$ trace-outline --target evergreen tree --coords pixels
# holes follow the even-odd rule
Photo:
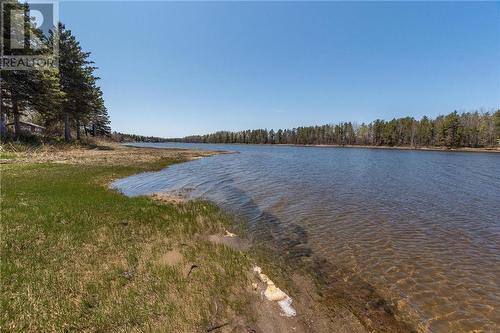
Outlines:
[[[61,90],[59,79],[56,69],[38,69],[36,70],[2,70],[0,74],[1,99],[0,104],[1,113],[0,116],[0,127],[2,139],[6,137],[6,123],[8,118],[11,117],[14,125],[14,138],[19,139],[21,135],[20,122],[23,115],[27,112],[38,112],[43,118],[49,118],[59,107],[64,98],[64,94]],[[51,46],[48,38],[31,24],[27,24],[24,28],[29,29],[31,33],[36,35],[38,41],[46,46]],[[8,14],[6,18],[1,24],[4,24],[3,35],[5,46],[10,40],[10,36],[8,27],[11,23]],[[29,9],[27,4],[10,3],[11,6],[17,7],[17,9],[26,11]],[[29,53],[29,50],[23,50],[24,54]]]
[[[82,130],[93,135],[110,135],[110,124],[101,89],[97,86],[97,78],[94,73],[96,68],[89,59],[90,53],[83,51],[75,37],[61,23],[48,37],[28,22],[24,27],[37,36],[37,43],[41,43],[46,48],[38,48],[38,52],[46,52],[45,56],[50,56],[51,45],[59,40],[59,68],[30,70],[1,71],[0,80],[1,97],[0,104],[0,127],[2,139],[6,137],[7,130],[6,123],[10,118],[14,125],[14,135],[16,139],[20,137],[21,131],[20,121],[22,117],[28,114],[32,115],[48,127],[64,122],[64,133],[67,141],[71,138],[72,123],[75,125],[78,140]],[[9,32],[10,18],[8,15],[3,22],[4,26],[4,42],[9,44],[10,36]],[[29,10],[28,5],[13,2],[9,4],[25,11]],[[27,54],[24,49],[23,55]]]
[[[81,129],[85,128],[85,133],[89,133],[88,126],[90,126],[92,135],[110,135],[109,119],[100,88],[97,85],[97,78],[94,73],[97,68],[93,66],[93,62],[89,60],[90,52],[84,52],[79,43],[69,30],[62,24],[58,26],[60,42],[60,58],[59,62],[60,70],[60,78],[63,90],[67,96],[62,108],[62,114],[64,122],[65,134],[65,139],[70,141],[72,124],[76,129],[77,140],[81,138]]]
[[[445,117],[444,123],[444,127],[445,145],[449,147],[456,147],[460,146],[462,132],[462,128],[461,126],[459,117],[456,110]]]

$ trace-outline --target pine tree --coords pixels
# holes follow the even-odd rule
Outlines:
[[[460,146],[462,132],[462,128],[461,126],[459,117],[456,110],[445,117],[444,125],[445,133],[445,145],[449,147],[456,147]]]
[[[88,120],[91,112],[93,99],[96,95],[94,91],[96,78],[93,75],[94,67],[89,59],[90,53],[82,51],[80,44],[72,34],[70,30],[67,30],[63,24],[59,24],[58,28],[60,48],[59,49],[60,54],[59,61],[59,72],[61,85],[66,97],[62,107],[61,117],[64,123],[64,136],[66,141],[71,140],[71,131],[72,123],[75,123],[78,140],[80,137],[80,132],[82,123]]]
[[[21,135],[20,125],[21,117],[28,111],[34,111],[39,113],[43,117],[50,117],[50,114],[57,110],[64,97],[60,84],[56,69],[38,69],[36,70],[2,70],[0,74],[1,99],[0,104],[1,113],[0,116],[0,126],[2,139],[6,137],[6,119],[11,115],[14,125],[14,138],[19,139]],[[28,24],[26,28],[31,30],[31,32],[37,35],[39,41],[50,47],[50,41],[39,31],[32,25]],[[10,18],[8,15],[4,23],[4,43],[9,43],[10,37],[7,27],[10,23]],[[11,6],[16,6],[22,10],[28,10],[28,5],[11,3]],[[25,50],[22,52],[30,52]]]

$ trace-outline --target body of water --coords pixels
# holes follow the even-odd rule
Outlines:
[[[316,257],[325,260],[345,281],[359,279],[367,282],[408,317],[423,331],[440,332],[500,331],[500,154],[388,150],[353,148],[327,148],[244,145],[144,144],[150,146],[234,151],[238,154],[219,155],[172,166],[162,171],[136,175],[116,182],[112,186],[131,196],[160,192],[180,191],[192,197],[201,197],[215,202],[224,208],[245,219],[254,238],[271,238],[281,250],[298,257]]]

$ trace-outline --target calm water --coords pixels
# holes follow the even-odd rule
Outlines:
[[[421,329],[436,332],[458,332],[475,330],[500,331],[500,155],[492,154],[435,152],[274,146],[153,144],[155,146],[231,150],[240,154],[219,155],[173,166],[159,172],[140,174],[114,183],[115,187],[132,196],[161,191],[181,191],[192,197],[206,198],[245,218],[254,237],[270,235],[283,250],[295,250],[298,256],[311,254],[325,259],[349,274],[346,278],[361,277],[414,319]]]

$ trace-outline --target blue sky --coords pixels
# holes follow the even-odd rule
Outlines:
[[[209,133],[220,129],[235,130],[254,128],[287,128],[344,121],[368,122],[378,118],[387,119],[409,115],[419,118],[425,114],[432,116],[458,110],[500,108],[500,3],[434,2],[323,2],[319,3],[291,2],[225,2],[203,3],[161,2],[66,2],[60,2],[60,18],[77,37],[85,50],[92,52],[92,58],[100,68],[98,72],[114,130],[130,133],[171,137]]]

